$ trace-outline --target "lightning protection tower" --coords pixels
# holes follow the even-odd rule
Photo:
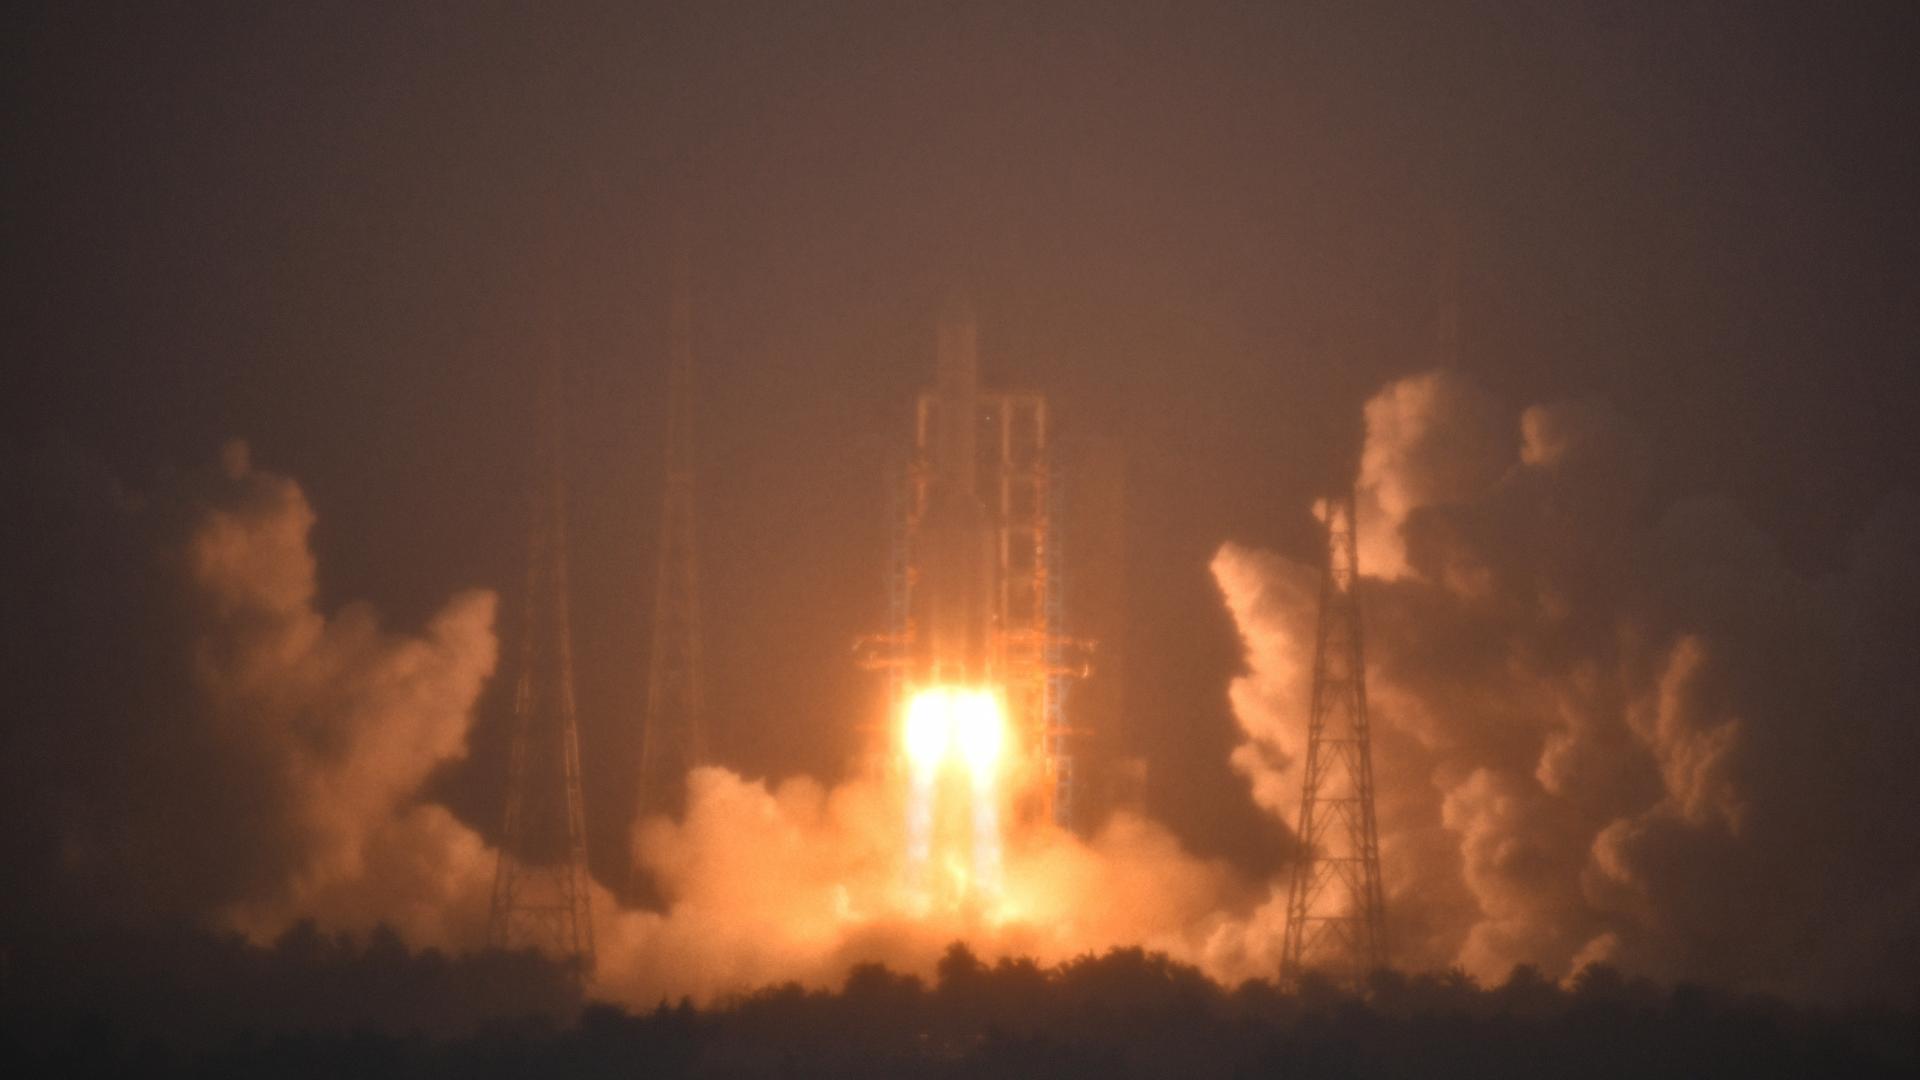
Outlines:
[[[705,760],[706,744],[704,697],[702,679],[698,561],[695,545],[695,490],[692,313],[685,246],[676,244],[670,315],[670,351],[665,478],[649,666],[646,715],[643,727],[638,805],[640,814],[678,814],[685,809],[687,772]]]
[[[489,944],[502,949],[534,948],[570,964],[578,981],[591,974],[595,953],[591,914],[569,619],[566,544],[566,498],[562,467],[562,402],[557,372],[549,372],[537,398],[538,464],[531,490],[531,531],[519,667],[512,722],[505,820],[490,908]]]
[[[1388,963],[1368,719],[1353,496],[1350,488],[1324,502],[1327,531],[1327,559],[1323,575],[1298,834],[1304,851],[1290,885],[1282,961],[1282,974],[1294,978],[1312,969],[1355,982]]]

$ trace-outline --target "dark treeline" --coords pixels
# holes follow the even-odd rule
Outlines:
[[[1313,978],[1288,991],[1264,980],[1227,988],[1162,955],[1125,948],[1048,967],[1017,958],[986,965],[959,943],[948,949],[931,983],[875,965],[858,966],[835,993],[777,985],[697,1009],[683,1000],[640,1013],[580,999],[562,968],[530,954],[413,952],[388,931],[354,941],[301,925],[270,948],[194,933],[100,934],[11,948],[6,954],[0,1061],[11,1075],[588,1077],[766,1075],[1475,1077],[1906,1076],[1920,1065],[1920,1025],[1912,1014],[1866,1009],[1839,1011],[1685,985],[1666,989],[1595,965],[1563,987],[1523,966],[1499,986],[1484,987],[1459,971],[1411,975],[1380,972],[1359,992]]]
[[[303,1033],[403,1033],[437,1041],[469,1036],[485,1024],[506,1018],[556,1027],[578,1015],[581,1000],[565,969],[535,953],[412,951],[395,932],[381,927],[362,938],[321,933],[311,921],[290,927],[270,948],[257,946],[236,935],[216,935],[190,928],[72,930],[19,936],[0,953],[0,1001],[4,1006],[4,1050],[9,1055],[122,1055],[141,1060],[194,1060],[253,1040]]]

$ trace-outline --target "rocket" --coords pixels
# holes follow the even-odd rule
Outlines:
[[[923,685],[939,683],[978,685],[990,679],[994,567],[993,528],[978,487],[980,423],[976,324],[970,305],[956,293],[944,306],[937,331],[937,365],[928,468],[927,502],[919,533],[919,580],[915,587],[919,651],[915,665]]]

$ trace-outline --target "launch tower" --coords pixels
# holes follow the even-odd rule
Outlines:
[[[702,679],[698,560],[695,545],[695,499],[692,310],[687,259],[682,243],[675,257],[670,315],[670,352],[665,475],[647,689],[647,708],[642,736],[638,806],[640,814],[678,815],[684,810],[688,770],[704,761],[706,752],[705,707]]]
[[[1350,488],[1326,501],[1327,556],[1322,583],[1301,808],[1297,831],[1304,851],[1290,885],[1282,961],[1282,973],[1292,978],[1313,969],[1356,982],[1387,963],[1387,955],[1366,693],[1353,496]]]
[[[566,541],[566,499],[562,463],[562,405],[558,374],[548,377],[538,397],[538,466],[531,489],[531,532],[519,668],[513,709],[505,818],[490,906],[489,945],[503,949],[534,948],[571,964],[576,978],[584,980],[591,973],[595,952],[591,914],[568,604]]]

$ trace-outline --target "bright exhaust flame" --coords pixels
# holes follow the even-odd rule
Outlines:
[[[900,740],[909,769],[908,816],[910,881],[919,889],[930,891],[939,819],[936,802],[965,799],[969,811],[964,835],[940,847],[967,847],[966,855],[945,850],[947,875],[957,894],[990,897],[998,892],[1002,857],[999,806],[1005,749],[1008,741],[1006,713],[999,694],[985,688],[938,686],[919,690],[907,701]]]
[[[995,772],[1006,741],[1006,719],[998,697],[990,690],[936,687],[917,692],[909,702],[902,739],[909,762],[918,770],[938,771],[955,757],[974,777]]]
[[[955,741],[968,768],[975,777],[992,774],[996,770],[1005,740],[1005,719],[997,698],[985,691],[958,696],[954,702]]]

